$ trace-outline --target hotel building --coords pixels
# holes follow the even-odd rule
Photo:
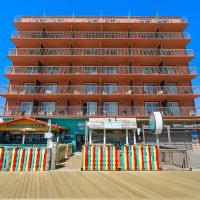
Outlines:
[[[198,109],[194,106],[194,99],[200,95],[200,88],[191,86],[191,80],[197,76],[196,67],[189,67],[189,63],[194,57],[193,50],[186,48],[191,39],[190,34],[184,31],[188,24],[187,19],[180,17],[72,17],[67,16],[61,17],[47,16],[43,17],[23,16],[15,19],[14,24],[17,29],[12,35],[11,39],[16,47],[9,49],[8,56],[13,66],[6,67],[5,74],[9,81],[8,86],[1,86],[0,95],[6,99],[5,107],[0,110],[3,119],[11,119],[21,116],[27,116],[45,121],[51,118],[53,123],[67,128],[66,141],[74,144],[75,149],[80,150],[83,143],[84,145],[85,122],[90,118],[136,118],[138,127],[142,131],[136,135],[137,142],[154,143],[154,137],[148,130],[149,114],[153,111],[160,111],[163,117],[165,128],[161,137],[161,144],[192,143],[192,133],[198,129],[200,120]],[[123,131],[109,130],[107,142],[120,144],[124,142]],[[100,140],[102,138],[94,135],[93,142]]]

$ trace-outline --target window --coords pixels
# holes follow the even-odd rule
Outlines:
[[[96,94],[97,92],[97,84],[95,83],[85,83],[84,86],[84,93],[87,94]]]
[[[145,74],[153,74],[158,73],[154,67],[143,67],[142,69],[142,73]]]
[[[167,106],[166,110],[167,114],[172,116],[177,115],[175,116],[180,116],[180,109],[179,102],[168,102],[166,108]]]
[[[104,83],[104,93],[107,94],[112,94],[117,93],[118,88],[117,90],[117,84],[115,83]]]
[[[156,94],[157,92],[157,86],[156,88],[157,84],[153,83],[145,83],[144,86],[144,92],[147,94]]]
[[[48,116],[49,115],[53,115],[53,114],[55,111],[55,107],[56,103],[54,102],[42,102],[41,105],[41,113]]]
[[[47,94],[55,94],[57,89],[57,84],[51,83],[45,83],[44,86],[44,92]]]
[[[105,66],[107,67],[103,67],[103,73],[106,74],[117,74],[117,68],[114,66],[108,67],[110,66]]]
[[[87,74],[96,74],[97,72],[97,71],[96,67],[85,67],[84,69],[84,73]]]
[[[168,83],[165,88],[166,88],[166,93],[169,94],[177,94],[178,93],[177,86],[175,83]]]
[[[35,93],[36,91],[36,84],[34,83],[25,83],[24,86],[24,91],[23,89],[24,93],[28,94],[31,93]]]
[[[84,102],[83,109],[83,114],[89,116],[93,116],[97,115],[97,102],[86,102],[85,104]]]
[[[175,69],[171,67],[163,67],[162,69],[162,73],[165,74],[175,74]]]
[[[31,74],[35,74],[38,73],[38,67],[37,66],[35,67],[25,67],[25,73]]]
[[[33,102],[21,102],[20,111],[21,114],[24,115],[31,115],[31,114],[33,107]]]
[[[47,74],[55,74],[59,73],[59,68],[57,67],[44,67],[44,73]]]
[[[103,107],[103,114],[106,116],[117,116],[118,114],[118,103],[116,102],[104,102]]]
[[[145,102],[145,108],[146,114],[148,117],[151,113],[159,110],[159,102]]]

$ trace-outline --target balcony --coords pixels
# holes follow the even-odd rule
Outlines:
[[[139,23],[143,24],[148,23],[153,23],[160,24],[165,23],[163,24],[170,23],[168,24],[176,23],[174,24],[181,23],[188,23],[187,19],[184,17],[130,17],[132,16],[124,17],[106,17],[108,16],[102,17],[89,17],[79,16],[75,17],[69,16],[58,17],[52,16],[20,16],[22,17],[17,17],[15,18],[15,22],[28,23]]]
[[[154,56],[175,57],[194,56],[193,50],[191,49],[139,49],[129,48],[131,49],[125,48],[78,48],[80,49],[74,48],[10,48],[9,51],[8,55],[11,56],[77,56],[81,55],[86,56]]]
[[[43,108],[42,106],[32,106],[34,107],[27,109],[29,110],[23,110],[18,106],[10,106],[6,108],[6,109],[2,107],[0,109],[0,116],[15,117],[21,116],[42,117],[49,117],[47,118],[54,117],[108,117],[138,117],[136,118],[145,117],[149,117],[150,113],[154,111],[160,111],[164,118],[165,117],[175,117],[173,118],[180,117],[187,117],[185,118],[192,117],[200,117],[200,108],[188,107],[165,107],[153,108],[149,109],[144,107],[140,107],[122,106],[116,107],[115,112],[111,109],[112,110],[105,110],[104,106],[100,106],[90,109],[84,108],[84,106],[65,106],[47,107]]]
[[[76,75],[103,75],[101,74],[110,75],[124,75],[122,74],[131,75],[164,75],[196,75],[197,71],[196,67],[176,66],[14,66],[10,67],[6,67],[5,70],[5,74],[13,74],[18,75],[16,74],[35,75],[39,74],[50,75],[71,75],[69,74]]]
[[[81,31],[83,32],[76,31],[72,32],[62,31],[50,31],[52,32],[44,31],[21,31],[17,32],[13,32],[11,38],[14,39],[81,39],[79,38],[86,39],[139,39],[143,40],[148,39],[161,39],[174,40],[191,39],[190,34],[186,32],[93,32],[95,31],[91,32]]]
[[[173,95],[177,96],[178,95],[185,95],[183,96],[191,95],[195,95],[200,96],[200,86],[116,86],[118,85],[110,86],[90,86],[92,85],[87,86],[81,85],[77,86],[73,85],[74,86],[66,85],[58,85],[48,86],[50,85],[44,86],[46,85],[38,86],[37,85],[31,86],[15,85],[11,85],[9,86],[1,86],[0,94],[3,96],[6,95],[14,95],[18,96],[27,95],[32,95],[34,96],[39,94],[42,95],[77,95],[75,96],[82,95],[113,95],[111,96],[118,95],[148,95],[157,96],[162,95],[160,96],[166,95],[168,96]]]

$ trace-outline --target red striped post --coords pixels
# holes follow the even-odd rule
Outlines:
[[[40,155],[40,148],[37,149],[37,154],[36,163],[35,170],[38,171],[38,167]]]
[[[92,169],[95,170],[96,158],[96,150],[95,146],[91,147],[93,148],[93,164]]]
[[[85,170],[88,170],[88,146],[86,146],[85,149]]]
[[[142,170],[144,170],[144,150],[143,146],[141,146],[141,150],[142,158]]]
[[[43,170],[44,172],[46,168],[47,156],[47,149],[45,147],[44,157],[43,164],[42,168],[43,166]]]
[[[20,171],[24,170],[23,169],[24,161],[25,153],[25,149],[22,149],[22,157],[21,162]]]
[[[151,154],[151,150],[150,146],[148,146],[148,150],[149,158],[149,167],[150,169],[148,170],[152,170],[152,165]]]
[[[134,170],[137,170],[137,165],[136,152],[136,148],[137,147],[133,146],[134,160]]]
[[[107,147],[108,155],[108,171],[110,171],[110,146]]]
[[[100,170],[102,171],[103,164],[102,161],[102,148],[104,147],[100,146],[100,162],[99,160],[100,164]]]
[[[159,161],[159,155],[158,146],[155,146],[156,156],[156,160],[157,170],[160,170]]]
[[[12,171],[15,171],[16,163],[17,155],[18,149],[16,147],[14,150],[14,154],[13,167]]]
[[[116,149],[115,153],[116,153],[115,157],[116,159],[115,164],[115,168],[117,172],[118,170],[118,151],[119,151],[117,146],[115,147]]]
[[[2,150],[0,157],[0,171],[2,171],[2,166],[4,158],[4,153],[5,149],[3,147]]]
[[[126,158],[127,164],[127,169],[125,170],[129,170],[129,157],[128,146],[125,146],[126,154],[126,156],[127,160]]]
[[[32,154],[33,150],[34,149],[30,148],[30,152],[28,164],[28,171],[30,171],[32,160]]]

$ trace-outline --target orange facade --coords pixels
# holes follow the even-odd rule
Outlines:
[[[5,75],[9,80],[9,86],[2,86],[1,95],[6,98],[5,116],[13,116],[26,115],[34,117],[61,117],[65,118],[76,117],[98,117],[119,116],[143,118],[148,117],[151,111],[160,111],[164,117],[177,118],[177,117],[192,118],[197,116],[193,100],[200,95],[200,88],[191,86],[191,80],[197,76],[195,67],[190,67],[189,63],[194,57],[193,50],[185,48],[191,39],[190,34],[183,32],[188,23],[185,19],[178,17],[21,17],[13,22],[17,29],[12,35],[11,40],[15,44],[15,48],[9,50],[8,58],[14,63],[11,67],[6,67]]]

